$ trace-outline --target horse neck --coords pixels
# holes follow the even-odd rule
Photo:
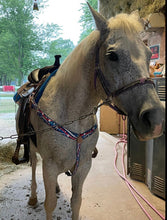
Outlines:
[[[96,32],[94,32],[77,46],[74,50],[66,59],[60,67],[55,77],[51,81],[48,85],[41,100],[43,100],[43,105],[41,101],[41,104],[45,107],[49,108],[49,113],[55,117],[55,111],[57,114],[57,119],[61,117],[65,120],[71,119],[71,114],[76,118],[82,115],[90,113],[93,109],[93,107],[97,105],[100,100],[94,87],[94,79],[95,57],[96,50],[97,45],[96,44],[98,36]],[[60,112],[59,117],[58,112]]]

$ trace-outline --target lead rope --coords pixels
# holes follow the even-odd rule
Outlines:
[[[140,202],[139,201],[137,197],[134,192],[144,200],[154,211],[155,212],[159,215],[161,219],[165,220],[165,217],[160,213],[140,194],[128,180],[126,177],[125,167],[124,163],[125,147],[127,143],[127,135],[125,133],[125,124],[126,116],[122,116],[123,122],[123,131],[122,138],[116,143],[115,148],[115,154],[114,167],[119,176],[124,180],[130,191],[140,207],[141,207],[142,211],[145,213],[148,218],[148,219],[153,220],[146,210],[144,208]],[[123,143],[122,154],[122,164],[123,174],[121,174],[116,165],[118,156],[117,147],[119,143]]]

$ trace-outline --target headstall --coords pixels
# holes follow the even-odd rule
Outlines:
[[[111,97],[112,98],[117,96],[120,95],[120,94],[132,89],[135,87],[140,86],[147,84],[151,84],[155,86],[155,85],[151,78],[141,78],[119,89],[113,92],[110,89],[110,85],[108,81],[106,80],[104,75],[100,67],[99,60],[99,47],[96,54],[95,63],[95,67],[94,84],[95,89],[96,87],[96,83],[97,77],[98,77],[103,88],[107,96],[107,98]],[[112,104],[107,104],[116,111],[117,111],[118,114],[122,114],[125,115],[125,113],[116,106],[111,103]]]

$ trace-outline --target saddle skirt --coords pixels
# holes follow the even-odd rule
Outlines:
[[[37,83],[27,82],[20,87],[17,91],[13,98],[14,101],[19,105],[21,104],[20,100],[24,97],[25,99],[25,97],[29,97],[30,93],[31,95],[33,91],[34,92],[37,93],[38,92],[40,88],[50,75],[50,73],[46,74],[48,75],[43,76],[42,80],[41,80]]]

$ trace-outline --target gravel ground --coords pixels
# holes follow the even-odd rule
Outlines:
[[[0,141],[0,203],[0,220],[45,220],[45,213],[43,205],[44,197],[45,195],[43,181],[41,167],[41,161],[39,156],[38,159],[39,159],[37,172],[38,178],[38,192],[39,200],[37,206],[32,208],[27,205],[27,203],[30,191],[31,177],[31,169],[29,164],[23,164],[17,166],[11,162],[11,158],[13,154],[16,144],[16,140],[11,140],[10,138],[6,138]],[[69,197],[64,193],[60,192],[57,196],[58,198],[57,207],[54,213],[57,213],[52,216],[58,220],[71,220],[71,213]],[[7,114],[0,114],[0,137],[9,137],[14,134],[16,134],[15,123],[15,113],[11,113]]]

